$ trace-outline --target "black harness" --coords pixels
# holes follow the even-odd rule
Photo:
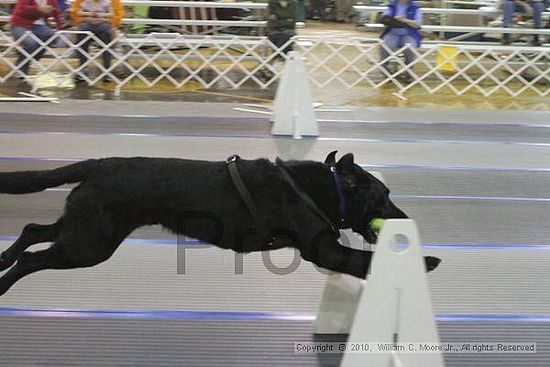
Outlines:
[[[264,226],[258,226],[260,218],[257,208],[251,195],[249,191],[243,181],[241,177],[237,166],[237,162],[241,158],[237,155],[233,155],[228,157],[226,161],[230,175],[234,185],[237,189],[249,212],[255,221],[259,228],[264,228]]]
[[[226,161],[230,175],[234,185],[239,193],[249,212],[255,221],[258,229],[262,235],[270,236],[266,233],[262,233],[266,230],[266,228],[263,218],[260,214],[250,193],[242,179],[238,170],[237,163],[241,158],[237,155],[231,155]],[[301,199],[306,205],[312,211],[327,224],[336,235],[339,236],[338,228],[334,224],[319,208],[306,192],[304,192],[297,184],[283,164],[284,163],[277,157],[276,164],[283,179]],[[339,205],[340,219],[343,223],[344,219],[343,217],[345,210],[345,201],[341,191],[341,185],[340,180],[335,170],[331,170],[335,179],[337,190],[340,200]],[[272,238],[273,241],[277,240]]]

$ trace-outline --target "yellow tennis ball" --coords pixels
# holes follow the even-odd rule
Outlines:
[[[380,218],[374,218],[370,223],[370,227],[371,227],[373,231],[378,232],[380,231],[385,221],[384,219]]]

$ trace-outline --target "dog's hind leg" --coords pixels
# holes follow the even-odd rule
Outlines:
[[[16,282],[25,276],[38,271],[48,269],[67,269],[89,267],[96,265],[108,259],[119,245],[117,243],[107,244],[105,243],[97,247],[104,250],[99,252],[92,251],[90,252],[74,251],[74,244],[60,240],[47,249],[39,251],[33,252],[26,251],[20,254],[15,265],[8,270],[0,279],[0,296],[10,289]],[[88,244],[81,243],[83,247],[93,251],[94,247],[91,242]]]
[[[52,268],[66,266],[67,268],[71,261],[68,257],[67,259],[58,248],[51,247],[47,249],[35,252],[24,252],[20,254],[15,265],[5,274],[0,279],[0,295],[4,294],[10,287],[23,277],[37,271]]]
[[[54,242],[57,238],[60,232],[61,225],[59,221],[49,225],[43,225],[31,223],[25,226],[20,236],[10,247],[0,254],[0,271],[6,270],[13,265],[18,258],[20,254],[24,252],[29,246],[39,243],[48,242]]]

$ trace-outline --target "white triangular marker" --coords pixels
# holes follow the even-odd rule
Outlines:
[[[424,260],[421,254],[420,241],[415,222],[409,219],[385,220],[377,244],[377,248],[371,263],[371,271],[367,285],[362,293],[355,315],[347,344],[355,342],[368,343],[372,346],[387,343],[439,343],[426,276]],[[416,353],[387,351],[382,353],[345,353],[340,367],[395,367],[399,366],[410,367],[443,367],[444,363],[442,353]],[[398,247],[396,239],[397,235],[406,237],[409,246],[402,250]]]
[[[314,106],[312,101],[308,77],[305,65],[303,59],[298,52],[293,51],[289,53],[289,57],[285,63],[279,82],[273,107],[273,116],[274,122],[272,130],[272,135],[291,135],[295,138],[300,138],[303,136],[319,136],[318,126],[315,115]]]

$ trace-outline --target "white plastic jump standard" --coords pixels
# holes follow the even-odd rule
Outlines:
[[[421,252],[419,235],[415,222],[408,219],[386,220],[380,233],[376,251],[371,262],[371,272],[365,289],[361,294],[349,335],[348,346],[353,342],[368,343],[373,347],[379,344],[404,345],[411,343],[416,346],[420,343],[439,343],[426,276],[424,261]],[[393,350],[378,353],[370,352],[345,352],[340,367],[443,367],[444,363],[442,353],[419,353],[401,352]],[[401,246],[399,238],[406,239],[408,246]]]
[[[315,322],[314,329],[314,334],[345,334],[349,333],[360,297],[367,281],[349,275],[336,272],[329,272]],[[372,246],[359,235],[349,229],[341,231],[341,237],[346,241],[340,241],[343,245],[360,250],[372,250]],[[385,184],[385,180],[380,172],[372,171],[368,172]]]
[[[354,277],[350,275],[336,272],[330,272],[328,276],[314,325],[314,334],[346,334],[350,331],[359,300],[366,284],[366,281]],[[341,237],[346,237],[349,242],[349,247],[356,249],[370,250],[368,243],[364,243],[362,238],[350,230],[341,231]]]
[[[272,130],[272,135],[291,135],[295,138],[300,138],[303,136],[318,136],[319,132],[312,100],[307,71],[302,56],[297,52],[289,52],[289,56],[285,63],[277,90],[273,108],[273,116],[274,122]]]

